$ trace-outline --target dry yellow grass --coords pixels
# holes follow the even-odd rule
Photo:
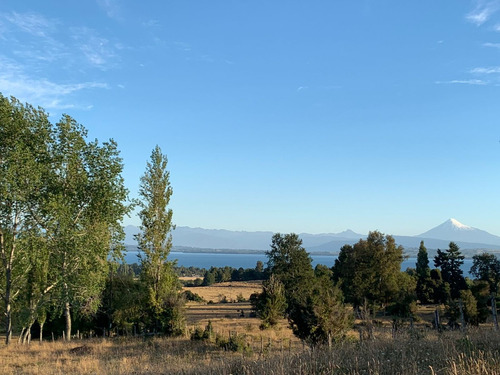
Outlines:
[[[438,333],[434,331],[421,331],[416,336],[408,331],[395,338],[389,337],[382,332],[376,332],[375,339],[360,344],[354,341],[343,342],[332,349],[318,348],[312,351],[295,345],[290,351],[286,345],[282,347],[274,340],[270,348],[264,340],[264,350],[261,355],[258,343],[252,342],[253,353],[242,354],[221,351],[213,344],[182,339],[155,338],[147,339],[128,337],[109,340],[92,339],[68,343],[60,342],[40,344],[0,346],[0,373],[8,375],[15,374],[70,374],[74,375],[87,374],[182,374],[186,375],[235,374],[353,374],[391,375],[396,374],[418,375],[424,374],[475,375],[500,375],[500,334],[489,329],[469,330],[467,336],[457,332]]]
[[[197,276],[182,276],[178,278],[180,279],[178,280],[185,281],[193,281],[197,279],[203,279],[203,277]]]
[[[456,332],[445,332],[440,334],[428,328],[434,307],[422,307],[418,313],[425,318],[413,331],[404,328],[396,337],[392,336],[389,317],[379,317],[385,323],[375,328],[375,339],[358,343],[359,336],[355,330],[351,332],[347,341],[331,350],[320,349],[311,351],[302,345],[293,335],[286,321],[282,320],[276,328],[263,331],[259,329],[260,320],[248,316],[251,308],[249,302],[208,304],[190,302],[186,307],[188,330],[185,337],[173,339],[165,338],[121,337],[110,339],[96,339],[76,341],[69,343],[59,341],[40,344],[0,346],[0,374],[70,374],[74,375],[87,374],[191,374],[195,375],[220,374],[406,374],[494,375],[500,374],[500,334],[487,327],[477,330],[470,329],[466,335]],[[235,334],[243,335],[245,343],[251,350],[245,354],[225,352],[212,343],[189,340],[189,335],[196,327],[204,328],[210,319],[217,335],[227,338]],[[187,288],[204,297],[224,295],[229,299],[235,299],[240,292],[247,299],[251,293],[260,291],[260,283],[232,282],[207,287]],[[243,309],[245,317],[240,316]]]
[[[295,344],[299,342],[293,335],[287,321],[284,319],[273,329],[263,331],[259,329],[260,321],[257,317],[250,317],[252,309],[251,305],[248,301],[251,294],[261,292],[262,286],[261,282],[251,281],[253,282],[230,282],[220,283],[204,287],[184,287],[185,290],[189,290],[199,295],[207,301],[219,302],[224,296],[227,301],[236,301],[239,294],[247,301],[243,302],[215,303],[211,304],[206,303],[190,302],[186,304],[186,315],[188,327],[191,331],[198,327],[203,329],[210,320],[215,332],[223,336],[229,336],[229,334],[245,334],[249,340],[259,346],[263,340],[267,343],[270,341],[275,341],[280,345],[289,345],[290,340]]]
[[[241,295],[244,299],[248,300],[253,293],[258,293],[262,291],[262,282],[256,281],[235,281],[233,282],[227,282],[214,284],[210,286],[190,287],[184,287],[183,290],[188,290],[199,295],[207,301],[219,302],[225,296],[228,302],[236,301],[238,296]]]

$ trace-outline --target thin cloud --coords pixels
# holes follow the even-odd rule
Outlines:
[[[68,102],[69,96],[79,91],[93,89],[108,89],[108,84],[97,82],[88,82],[68,84],[60,84],[45,78],[33,78],[26,74],[20,66],[14,62],[9,60],[0,58],[0,85],[3,95],[12,95],[23,101],[29,102],[35,105],[39,105],[48,109],[64,109],[78,107],[73,103]]]
[[[106,13],[108,17],[113,19],[120,20],[122,19],[120,5],[116,2],[118,1],[110,0],[97,0],[97,3],[102,10]]]
[[[466,19],[477,26],[480,26],[489,20],[493,14],[497,12],[500,8],[500,1],[496,0],[492,1],[485,1],[479,0],[474,10],[467,14]]]
[[[479,67],[471,70],[470,72],[474,74],[496,74],[500,73],[500,67],[489,67],[487,68],[483,67]]]
[[[500,43],[494,43],[486,42],[488,43],[483,43],[484,48],[485,47],[496,48],[500,48]]]
[[[86,58],[89,63],[104,70],[108,68],[116,60],[117,56],[115,51],[116,47],[111,45],[108,39],[102,37],[94,30],[84,27],[72,29],[72,38],[77,42],[77,47]]]
[[[22,31],[38,37],[46,37],[55,30],[55,26],[54,21],[49,20],[43,16],[39,14],[31,13],[25,13],[21,14],[16,12],[12,12],[12,13],[4,15],[4,17],[9,23],[13,25],[18,29]]]
[[[154,19],[151,19],[142,23],[142,26],[148,28],[155,28],[160,26],[160,22],[158,20]]]
[[[456,84],[475,85],[485,85],[489,83],[485,81],[478,79],[471,79],[467,80],[461,80],[441,81],[437,81],[434,83],[439,84]]]

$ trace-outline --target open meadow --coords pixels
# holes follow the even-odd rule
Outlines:
[[[232,282],[206,287],[188,288],[205,299],[226,295],[226,302],[209,303],[189,302],[186,307],[188,333],[180,338],[144,337],[117,337],[76,340],[69,342],[47,340],[41,344],[34,341],[27,345],[16,344],[0,347],[0,373],[5,374],[160,374],[379,374],[473,374],[500,374],[500,334],[492,329],[491,325],[470,329],[466,332],[450,331],[439,333],[431,328],[428,320],[432,314],[432,307],[422,307],[418,312],[423,318],[411,330],[408,324],[398,331],[393,333],[390,319],[381,318],[374,329],[374,339],[360,341],[357,329],[350,332],[347,340],[330,348],[323,347],[312,350],[294,337],[285,319],[275,329],[259,330],[260,319],[250,316],[251,306],[248,300],[251,293],[259,290],[260,282]],[[197,327],[203,329],[209,322],[213,325],[214,336],[213,340],[191,340],[190,335]],[[231,337],[236,338],[237,346],[230,348],[219,345],[219,341],[228,341]],[[235,302],[240,294],[246,301]]]

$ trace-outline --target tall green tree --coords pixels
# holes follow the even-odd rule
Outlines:
[[[123,166],[116,143],[112,140],[99,144],[97,140],[88,143],[86,139],[87,133],[84,127],[66,114],[55,126],[55,134],[52,146],[51,173],[46,176],[47,189],[40,216],[44,219],[40,221],[49,241],[51,268],[49,272],[55,286],[52,297],[58,311],[62,311],[65,318],[65,336],[68,341],[71,337],[71,311],[77,309],[80,313],[89,314],[95,312],[99,306],[101,292],[104,288],[108,270],[107,259],[111,251],[120,249],[114,245],[124,237],[121,221],[123,217],[129,210],[127,203],[128,193],[121,175]]]
[[[431,270],[429,266],[429,262],[428,253],[423,241],[421,241],[419,248],[418,255],[417,253],[416,272],[417,279],[416,290],[417,296],[421,303],[428,303],[431,301],[433,292],[432,287],[431,275]]]
[[[160,147],[156,146],[152,152],[150,159],[147,163],[145,174],[141,178],[140,190],[139,192],[141,199],[138,203],[141,209],[139,215],[141,221],[140,232],[136,237],[141,253],[141,263],[142,267],[141,278],[146,285],[149,293],[148,306],[152,316],[154,330],[162,329],[165,333],[179,333],[182,328],[182,302],[178,293],[179,287],[178,279],[173,270],[173,264],[167,260],[172,246],[172,237],[171,232],[174,228],[172,221],[173,210],[168,207],[173,190],[170,184],[169,175],[167,168],[168,159],[161,151]]]
[[[474,255],[473,258],[473,264],[470,270],[470,273],[480,280],[488,282],[490,289],[490,293],[497,295],[498,290],[498,286],[500,282],[500,260],[493,254],[488,253],[484,252],[485,253]]]
[[[316,276],[311,264],[311,258],[302,245],[302,240],[294,233],[283,235],[277,233],[272,237],[271,250],[266,253],[268,257],[267,268],[272,277],[278,279],[284,286],[286,305],[285,312],[291,327],[295,335],[311,345],[330,343],[341,336],[350,325],[350,312],[343,303],[342,292],[333,283],[328,272],[319,267]]]
[[[302,288],[308,288],[314,277],[314,272],[311,263],[311,258],[302,245],[302,240],[294,233],[283,235],[277,232],[272,238],[271,249],[265,253],[268,258],[267,267],[271,274],[273,274],[285,285],[285,292],[288,300],[296,298],[300,298]]]
[[[370,308],[384,307],[392,301],[399,292],[398,277],[403,259],[403,247],[396,244],[392,236],[376,232],[370,232],[366,240],[360,240],[357,244],[343,246],[332,269],[334,282],[339,282],[347,302],[353,303],[356,308],[368,304]]]
[[[489,288],[490,297],[493,319],[495,327],[498,330],[499,329],[496,304],[499,282],[500,284],[500,261],[495,255],[487,253],[473,255],[473,264],[470,271],[472,275],[476,276],[479,280],[488,284]],[[479,303],[481,300],[481,296],[477,292],[476,295]]]
[[[28,273],[30,272],[31,264],[28,259],[30,236],[38,234],[32,212],[35,211],[39,202],[38,195],[43,188],[41,181],[48,169],[47,161],[49,157],[48,145],[51,134],[51,125],[45,112],[41,109],[36,109],[28,104],[24,105],[14,98],[9,99],[0,95],[0,260],[1,266],[0,275],[2,282],[0,293],[3,303],[5,318],[6,344],[10,344],[12,335],[13,307],[21,291],[25,287]]]
[[[424,244],[424,241],[421,241],[420,244],[418,254],[417,253],[416,271],[419,279],[424,279],[430,277],[430,273],[429,260],[427,250]]]
[[[445,251],[438,249],[434,261],[435,267],[440,267],[443,281],[449,284],[450,288],[451,298],[460,298],[460,291],[467,289],[467,285],[463,276],[463,272],[460,268],[463,264],[464,257],[461,253],[459,247],[454,242],[450,242],[449,248]]]

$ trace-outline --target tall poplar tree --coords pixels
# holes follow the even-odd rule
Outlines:
[[[148,309],[152,319],[152,328],[156,331],[160,329],[165,333],[172,334],[178,334],[183,328],[183,315],[178,293],[179,287],[178,279],[173,271],[172,263],[167,260],[172,247],[172,237],[171,232],[174,228],[172,221],[173,210],[168,207],[173,190],[169,179],[170,175],[167,169],[168,158],[162,152],[159,146],[156,146],[152,152],[150,159],[147,163],[145,174],[141,177],[141,181],[139,194],[141,199],[138,203],[141,209],[139,215],[141,220],[140,233],[136,236],[138,246],[142,253],[141,258],[142,269],[141,277],[148,291]]]
[[[5,320],[6,344],[10,344],[12,335],[13,307],[26,283],[31,264],[28,259],[29,247],[29,237],[37,230],[32,230],[36,225],[32,213],[36,208],[38,201],[37,196],[42,188],[41,183],[42,177],[46,171],[48,155],[48,143],[51,133],[51,125],[45,112],[41,109],[36,109],[27,104],[23,105],[14,98],[9,99],[0,95],[0,266],[0,274],[1,282],[0,293],[3,303]]]
[[[71,337],[71,311],[77,309],[82,313],[93,313],[100,303],[100,294],[104,288],[108,268],[107,260],[117,238],[124,237],[120,222],[129,209],[126,203],[128,193],[121,175],[123,166],[116,143],[112,140],[100,144],[96,141],[86,142],[86,129],[69,116],[64,116],[55,126],[55,133],[52,147],[51,172],[46,178],[47,189],[40,215],[44,219],[40,222],[46,234],[50,251],[50,263],[49,276],[54,287],[52,299],[65,318],[65,336],[68,341]]]

